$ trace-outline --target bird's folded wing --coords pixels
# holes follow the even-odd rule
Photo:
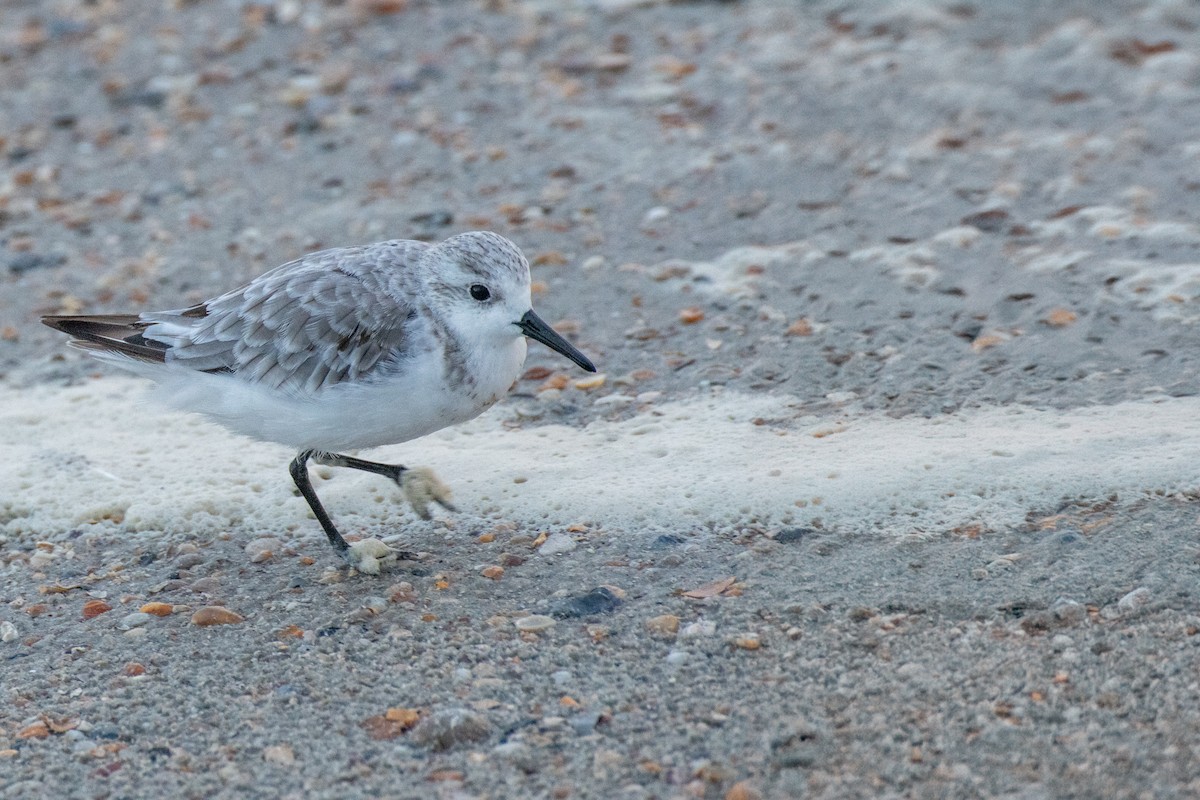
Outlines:
[[[142,314],[141,321],[149,324],[142,333],[145,339],[166,345],[165,362],[204,371],[230,373],[240,379],[268,388],[311,393],[345,381],[361,381],[387,365],[408,343],[416,309],[398,299],[397,282],[403,278],[407,259],[417,258],[418,249],[385,243],[361,248],[345,248],[314,253],[270,271],[241,288],[189,309]]]

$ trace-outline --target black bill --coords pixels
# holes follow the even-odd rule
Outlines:
[[[568,358],[588,372],[596,372],[596,368],[590,360],[548,325],[531,310],[525,313],[519,322],[515,323],[524,335],[547,346]]]

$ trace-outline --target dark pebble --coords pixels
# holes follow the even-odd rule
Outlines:
[[[578,735],[582,736],[587,735],[595,729],[601,718],[601,712],[597,709],[580,713],[572,717],[568,720],[570,726]]]
[[[969,341],[973,341],[982,333],[983,325],[977,322],[970,322],[954,330],[954,334]]]
[[[965,216],[960,220],[961,224],[974,227],[983,232],[992,233],[1002,231],[1009,223],[1009,214],[1001,208],[983,211]]]
[[[413,79],[398,78],[392,81],[388,85],[388,91],[394,94],[407,94],[419,91],[422,86],[421,82]]]
[[[170,748],[165,746],[155,746],[148,749],[147,753],[150,758],[151,762],[155,762],[160,759],[169,758],[172,752]]]
[[[94,726],[88,733],[89,738],[104,740],[114,740],[119,739],[121,735],[120,730],[115,724],[107,723],[101,723]]]
[[[581,617],[612,612],[621,604],[621,600],[607,588],[599,587],[588,592],[565,598],[554,604],[548,611],[548,615],[560,619]]]
[[[117,93],[112,98],[113,105],[118,108],[126,108],[136,106],[141,106],[154,109],[160,108],[165,102],[167,98],[166,92],[159,90],[136,89]]]
[[[413,730],[411,736],[414,741],[435,751],[449,750],[457,744],[479,742],[489,737],[492,732],[492,726],[485,717],[462,708],[449,708],[435,711],[423,719]]]
[[[87,23],[67,18],[56,17],[49,20],[46,29],[50,37],[55,39],[74,38],[85,36],[90,32],[90,27]]]
[[[1038,610],[1025,615],[1020,622],[1021,628],[1029,635],[1039,635],[1056,628],[1063,627],[1063,623],[1047,610]]]
[[[772,765],[777,769],[810,768],[824,760],[830,743],[829,732],[816,725],[801,721],[790,725],[788,729],[772,738],[769,745]]]
[[[779,543],[793,543],[798,542],[805,538],[809,537],[815,533],[815,529],[809,528],[794,527],[781,530],[773,539]]]
[[[679,534],[663,534],[658,536],[651,542],[651,546],[657,549],[665,549],[674,547],[682,544],[686,542],[686,537]]]
[[[21,274],[36,269],[54,267],[61,265],[66,261],[66,257],[61,255],[46,255],[35,253],[19,253],[9,261],[8,270],[15,274]]]
[[[202,564],[205,560],[203,556],[198,553],[186,553],[176,558],[174,564],[175,568],[181,570],[185,570]]]
[[[436,210],[413,215],[409,220],[418,224],[439,227],[443,227],[451,225],[454,220],[453,214],[445,210]]]

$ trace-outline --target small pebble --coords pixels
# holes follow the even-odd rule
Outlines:
[[[155,618],[154,616],[146,612],[138,611],[126,615],[117,623],[117,627],[121,630],[128,630],[142,626]]]
[[[512,741],[506,741],[493,748],[492,753],[499,758],[512,763],[525,771],[525,764],[533,768],[529,772],[535,772],[539,763],[528,746],[520,742]]]
[[[17,731],[16,736],[19,739],[40,739],[48,737],[50,734],[49,726],[43,721],[38,720],[29,724]]]
[[[209,594],[214,594],[220,590],[220,582],[216,577],[208,576],[197,580],[191,583],[188,588],[194,593]]]
[[[410,728],[416,724],[421,718],[421,711],[418,709],[402,707],[390,707],[385,712],[384,717],[387,721],[398,724],[405,727],[405,729]]]
[[[423,719],[412,731],[412,740],[435,751],[448,750],[457,744],[479,742],[491,735],[492,727],[485,717],[462,708],[452,708],[434,711]]]
[[[92,727],[88,734],[93,740],[115,740],[120,738],[121,734],[120,730],[115,724],[109,723],[100,723]]]
[[[1152,593],[1147,587],[1138,587],[1125,595],[1118,601],[1117,606],[1119,611],[1126,614],[1134,611],[1148,604],[1152,598]]]
[[[1050,644],[1053,649],[1060,652],[1065,650],[1073,646],[1074,642],[1072,638],[1064,634],[1059,634],[1052,637],[1050,641]]]
[[[59,254],[53,255],[48,255],[26,252],[17,254],[9,261],[8,268],[13,274],[20,274],[42,268],[59,266],[67,260],[65,256]]]
[[[30,569],[39,570],[47,566],[57,558],[57,553],[42,551],[39,550],[32,555],[29,560]]]
[[[680,638],[685,639],[692,639],[710,637],[714,635],[716,631],[716,623],[705,620],[698,620],[683,627],[680,633]]]
[[[481,570],[481,575],[492,580],[499,580],[504,574],[504,568],[497,565],[491,565]]]
[[[576,541],[571,537],[562,533],[554,533],[547,537],[545,541],[537,551],[544,555],[553,555],[567,553],[573,551],[577,546]]]
[[[633,398],[626,395],[616,394],[611,394],[595,399],[595,405],[604,407],[613,406],[624,406],[633,402]]]
[[[678,632],[680,624],[680,620],[678,616],[670,614],[666,614],[647,619],[644,623],[645,629],[653,635],[658,636],[673,636]]]
[[[180,570],[189,569],[204,563],[204,557],[198,553],[185,553],[177,558],[174,563],[175,567]]]
[[[606,374],[599,374],[578,380],[574,383],[574,387],[579,390],[588,391],[599,388],[604,385],[606,378]]]
[[[545,631],[556,624],[555,619],[545,615],[536,614],[516,619],[514,623],[518,630],[524,632],[531,632],[535,633]]]
[[[292,765],[295,761],[295,755],[293,749],[287,745],[274,745],[263,748],[263,759],[268,762],[283,765]]]
[[[140,607],[139,611],[153,616],[164,617],[173,613],[175,607],[170,604],[161,602],[151,602],[145,604]]]
[[[13,641],[18,638],[19,633],[15,625],[9,621],[5,620],[0,622],[0,642],[8,643]]]
[[[94,599],[86,602],[83,607],[82,612],[83,619],[87,620],[92,619],[111,610],[113,607],[103,600]]]
[[[591,734],[602,719],[602,713],[598,710],[592,710],[579,713],[567,720],[569,726],[574,730],[576,734],[581,736]]]
[[[795,543],[811,537],[817,532],[811,528],[793,527],[781,530],[774,536],[774,540],[778,543]]]
[[[660,221],[669,217],[671,213],[669,208],[662,206],[657,206],[648,210],[643,217],[642,224],[647,225]]]
[[[253,540],[246,545],[244,549],[245,552],[252,563],[262,563],[272,558],[276,552],[280,552],[283,543],[278,539],[274,537],[261,537]]]
[[[792,336],[810,336],[813,332],[812,324],[805,318],[801,318],[791,323],[785,331],[786,334]]]
[[[1086,608],[1078,602],[1060,597],[1050,608],[1051,613],[1057,622],[1064,626],[1078,624],[1086,618]]]
[[[738,636],[733,639],[733,644],[740,649],[751,650],[758,650],[761,646],[761,642],[758,634],[744,634]]]
[[[548,611],[549,615],[559,619],[564,619],[581,617],[613,612],[621,603],[622,592],[614,587],[601,586],[581,594],[570,596],[554,603]]]
[[[375,615],[383,613],[388,608],[388,601],[386,598],[377,596],[368,596],[363,599],[362,604],[362,608]]]
[[[746,781],[740,781],[731,786],[724,796],[724,800],[762,800],[763,795],[755,788]]]
[[[194,612],[190,621],[197,626],[209,626],[227,624],[236,624],[244,621],[244,617],[222,606],[205,606]]]

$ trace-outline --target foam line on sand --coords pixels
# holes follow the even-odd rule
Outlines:
[[[472,422],[410,443],[366,452],[372,458],[433,467],[454,489],[459,530],[503,519],[536,528],[583,522],[626,534],[723,528],[740,525],[806,525],[818,519],[826,528],[891,535],[933,534],[966,524],[999,529],[1020,524],[1030,512],[1050,512],[1064,499],[1138,498],[1148,494],[1192,491],[1200,482],[1200,398],[1165,398],[1062,411],[1015,407],[975,409],[933,419],[872,415],[816,420],[789,398],[724,393],[648,406],[626,420],[593,422],[585,427],[514,425],[515,415],[501,407]],[[321,534],[293,489],[285,466],[293,454],[279,446],[249,442],[191,415],[166,412],[140,401],[146,385],[135,379],[105,377],[73,388],[0,389],[0,442],[7,462],[0,472],[0,533],[24,539],[56,539],[100,519],[132,531],[200,534],[228,530],[245,536],[298,531]],[[381,525],[400,531],[414,520],[395,487],[373,476],[326,468],[317,490],[348,533]]]

